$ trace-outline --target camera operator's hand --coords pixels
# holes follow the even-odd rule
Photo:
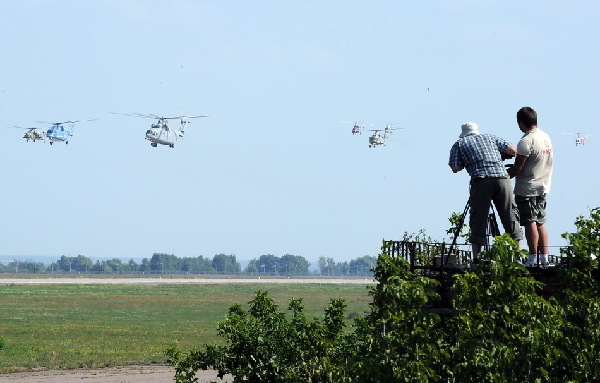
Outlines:
[[[502,160],[506,160],[514,158],[514,155],[512,155],[505,153],[501,153],[501,156]]]

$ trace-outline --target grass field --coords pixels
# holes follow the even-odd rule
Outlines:
[[[222,320],[232,304],[239,303],[246,307],[256,291],[267,291],[283,311],[287,309],[287,300],[292,297],[304,299],[306,317],[323,317],[323,311],[331,298],[346,299],[348,318],[367,311],[370,300],[366,286],[358,284],[237,284],[233,282],[228,284],[114,285],[97,284],[91,285],[12,285],[0,286],[0,342],[4,342],[0,354],[0,373],[46,368],[59,369],[104,367],[130,364],[165,363],[163,352],[169,347],[176,344],[183,350],[201,347],[206,344],[221,343],[222,339],[216,336],[216,322]]]

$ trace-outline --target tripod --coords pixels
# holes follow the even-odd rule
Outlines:
[[[500,233],[493,204],[490,202],[489,212],[487,217],[486,224],[486,242],[483,246],[484,250],[489,250],[491,245],[490,237],[500,236]],[[470,207],[470,200],[468,200],[466,204],[457,227],[455,228],[454,237],[452,243],[446,256],[445,264],[447,263],[450,256],[455,246],[459,235],[464,225],[465,218]],[[473,262],[478,263],[478,259],[474,258]]]

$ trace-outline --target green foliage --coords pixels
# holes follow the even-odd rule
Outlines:
[[[167,351],[167,356],[176,369],[175,382],[196,382],[195,373],[198,369],[216,368],[220,377],[230,373],[234,376],[234,382],[328,382],[339,381],[336,377],[343,371],[330,361],[336,358],[336,344],[342,337],[345,305],[343,301],[333,299],[325,310],[325,318],[321,321],[317,319],[308,320],[303,313],[304,307],[301,299],[290,299],[288,309],[290,313],[289,319],[266,293],[257,291],[247,311],[237,304],[231,307],[224,321],[218,323],[218,334],[227,339],[227,346],[207,346],[205,351],[194,351],[184,354],[174,347]]]
[[[378,283],[371,291],[373,298],[369,315],[362,321],[357,321],[353,359],[349,367],[350,375],[355,376],[357,382],[428,382],[435,378],[434,363],[447,358],[443,349],[443,343],[439,316],[423,309],[440,298],[434,289],[438,284],[435,280],[414,275],[410,272],[408,264],[402,259],[393,258],[383,252],[378,259],[378,264],[375,270],[375,277]]]
[[[574,233],[565,233],[561,236],[568,240],[571,246],[565,250],[563,255],[567,257],[569,262],[578,273],[587,274],[598,270],[598,257],[600,254],[600,208],[595,208],[590,211],[590,218],[586,218],[582,216],[577,217],[575,223],[577,231]],[[575,284],[579,279],[576,275],[571,275]],[[585,278],[581,281],[584,282]]]
[[[211,259],[201,255],[197,257],[178,257],[173,254],[159,253],[154,253],[151,258],[145,258],[139,263],[132,259],[127,261],[117,258],[93,261],[82,255],[75,257],[63,256],[58,260],[46,265],[42,262],[33,262],[14,260],[5,265],[0,262],[0,273],[79,274],[140,274],[144,275],[153,274],[157,275],[172,274],[245,274],[272,276],[306,276],[314,273],[310,269],[310,262],[300,255],[285,254],[281,258],[270,254],[260,256],[260,258],[251,260],[243,271],[235,255],[217,254]],[[370,276],[376,261],[376,257],[366,255],[349,261],[337,262],[332,258],[320,257],[319,262],[319,274],[333,276]]]
[[[600,323],[600,285],[598,281],[600,278],[598,258],[600,251],[600,208],[590,209],[589,219],[579,215],[575,222],[576,232],[563,234],[564,238],[568,240],[571,246],[565,249],[563,253],[570,267],[564,268],[562,272],[562,284],[567,287],[564,293],[558,297],[566,319],[563,328],[564,335],[560,347],[565,351],[561,361],[569,371],[581,381],[591,381],[598,380],[600,376],[600,335],[598,323]]]
[[[558,279],[563,289],[549,298],[543,293],[545,285],[517,262],[523,253],[507,234],[496,238],[492,248],[481,256],[485,261],[455,275],[450,290],[451,314],[445,314],[432,310],[446,286],[421,271],[412,271],[406,261],[389,255],[390,242],[384,242],[373,274],[378,283],[369,291],[372,298],[369,312],[355,319],[352,331],[344,329],[343,302],[332,300],[325,312],[325,319],[309,321],[303,316],[301,300],[290,300],[291,319],[287,319],[264,293],[257,293],[247,312],[238,305],[232,307],[225,321],[219,324],[219,334],[228,340],[227,345],[184,354],[174,348],[168,352],[177,373],[177,383],[192,382],[196,369],[217,368],[221,374],[231,373],[237,382],[419,382],[600,382],[600,294],[598,262],[595,255],[600,253],[600,209],[593,209],[589,218],[577,217],[575,233],[564,234],[572,245],[564,253],[568,267],[543,270],[540,275]],[[424,233],[413,236],[405,235],[405,239],[424,239]]]
[[[214,256],[212,263],[213,268],[219,273],[224,274],[239,273],[241,269],[239,264],[236,259],[236,255],[226,255],[221,253]]]
[[[495,244],[487,255],[489,263],[475,266],[473,272],[457,276],[454,286],[453,315],[449,322],[448,331],[454,335],[452,353],[451,374],[459,382],[481,382],[543,381],[549,377],[548,369],[552,368],[556,361],[554,342],[562,337],[560,326],[562,315],[560,308],[538,295],[543,285],[530,276],[524,267],[514,262],[520,252],[516,248],[516,244],[508,235],[496,238]]]
[[[452,235],[452,240],[456,236],[462,238],[466,240],[470,237],[471,232],[469,228],[464,234],[463,231],[467,226],[465,222],[465,218],[463,213],[453,212],[449,220],[451,227],[445,232]]]
[[[253,273],[267,275],[284,275],[288,276],[309,275],[309,266],[310,264],[304,257],[295,255],[287,254],[281,257],[278,257],[271,254],[261,255],[259,259],[252,259],[249,263],[246,269],[246,273]]]

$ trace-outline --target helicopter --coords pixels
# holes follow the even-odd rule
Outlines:
[[[188,116],[163,117],[152,114],[146,114],[134,113],[132,114],[125,114],[123,115],[145,118],[152,118],[157,119],[156,123],[152,124],[145,134],[145,139],[151,142],[151,147],[157,147],[159,144],[168,146],[173,149],[178,139],[182,139],[186,128],[190,122],[186,119],[195,118],[211,117],[206,115]],[[176,129],[170,128],[167,121],[173,119],[180,119],[181,129]]]
[[[365,128],[365,127],[360,125],[356,122],[353,123],[348,121],[340,121],[343,123],[348,123],[353,124],[352,131],[351,129],[352,135],[358,134],[362,134],[362,133]]]
[[[384,130],[384,135],[387,136],[391,135],[393,131],[393,130],[404,129],[402,128],[394,128],[393,129],[392,124],[387,124]]]
[[[385,146],[385,140],[387,137],[385,133],[383,135],[378,132],[381,132],[381,129],[376,129],[374,130],[369,130],[374,132],[369,138],[369,148],[372,148],[381,145]]]
[[[81,122],[78,120],[72,121],[70,120],[68,121],[51,123],[40,121],[35,122],[46,124],[51,124],[52,126],[46,131],[45,136],[49,141],[51,146],[54,142],[64,142],[65,144],[69,144],[69,138],[73,136],[73,130],[75,123]],[[64,124],[69,124],[69,128],[65,128]],[[96,119],[84,120],[87,121],[93,121]]]
[[[576,146],[584,145],[587,140],[590,136],[591,135],[583,136],[583,137],[579,134],[581,133],[577,133],[577,138],[576,136],[575,142]]]
[[[581,134],[579,133],[562,133],[565,134],[572,135],[576,135],[575,141],[575,145],[578,146],[584,145],[587,140],[591,135],[581,136]]]
[[[369,130],[374,132],[369,138],[369,147],[371,148],[380,145],[386,146],[385,141],[392,133],[395,130],[402,129],[404,128],[393,128],[391,124],[387,124],[383,130],[384,134],[378,133],[382,131],[382,130],[380,129]]]
[[[45,141],[46,137],[45,133],[39,129],[37,128],[25,128],[17,126],[14,127],[16,128],[25,129],[29,129],[23,135],[23,137],[28,143],[30,139],[34,142],[37,140]]]
[[[74,124],[79,121],[67,121],[63,122],[49,123],[52,125],[46,132],[46,137],[49,141],[51,146],[55,141],[60,142],[65,142],[65,144],[69,144],[68,143],[69,138],[73,136],[73,130]],[[64,124],[70,124],[69,128],[65,129]],[[37,122],[43,123],[45,122],[38,121]]]

